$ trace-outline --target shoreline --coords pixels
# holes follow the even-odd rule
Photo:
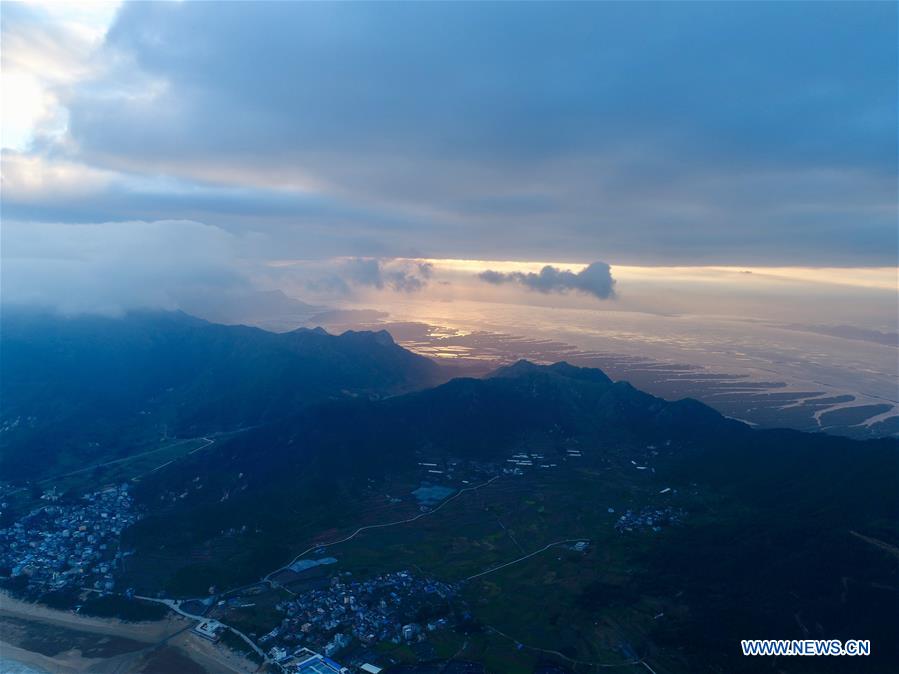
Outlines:
[[[0,665],[6,658],[41,672],[46,672],[54,674],[68,674],[79,671],[70,668],[46,656],[20,648],[0,639]]]
[[[160,621],[127,622],[114,618],[106,618],[91,616],[85,616],[62,610],[54,609],[38,604],[33,604],[11,596],[6,591],[0,591],[0,614],[31,621],[47,623],[82,631],[124,637],[148,643],[152,643],[168,636],[166,632],[173,633],[186,626],[190,621],[172,612]]]
[[[130,623],[116,619],[85,616],[28,603],[0,591],[0,623],[4,617],[9,622],[21,621],[29,626],[18,627],[27,631],[30,625],[34,634],[40,634],[42,630],[69,630],[82,638],[94,636],[100,641],[116,637],[137,642],[132,649],[102,657],[85,657],[74,643],[70,649],[47,655],[23,647],[23,640],[9,630],[0,637],[0,659],[8,658],[29,667],[54,674],[75,674],[138,671],[152,654],[172,648],[208,674],[251,674],[258,671],[258,665],[224,646],[211,643],[191,633],[190,629],[196,622],[172,612],[160,621]]]

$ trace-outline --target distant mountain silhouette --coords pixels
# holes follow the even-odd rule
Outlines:
[[[291,414],[310,402],[348,397],[383,397],[438,383],[443,375],[437,365],[396,345],[387,332],[349,332],[333,336],[320,329],[301,329],[279,335],[253,327],[216,325],[179,312],[132,312],[120,318],[93,316],[66,317],[41,312],[5,310],[0,345],[0,394],[3,399],[0,441],[4,479],[38,473],[51,467],[69,451],[77,452],[80,464],[128,451],[129,446],[169,436],[186,437],[260,424]]]

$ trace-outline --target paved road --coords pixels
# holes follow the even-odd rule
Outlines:
[[[360,527],[351,534],[341,539],[327,543],[313,546],[299,554],[288,564],[268,574],[260,581],[271,586],[283,587],[271,580],[271,576],[283,570],[307,554],[317,549],[329,547],[351,540],[363,532],[368,530],[400,525],[413,522],[437,512],[451,502],[467,492],[474,491],[490,484],[501,476],[497,475],[483,483],[462,489],[456,494],[442,502],[434,509],[403,520]],[[162,604],[182,616],[199,621],[206,620],[202,615],[193,614],[181,608],[182,601],[170,599],[135,595],[136,599]],[[227,629],[242,639],[264,660],[264,664],[274,664],[262,649],[248,636],[239,630],[223,622],[219,621]],[[207,444],[190,451],[193,453],[209,446],[215,441],[204,436]],[[164,464],[155,470],[169,464]]]
[[[540,549],[508,562],[473,575],[464,580],[469,581],[482,576],[489,574],[520,562],[537,555],[553,547],[566,544],[572,544],[586,540],[582,538],[580,539],[570,539],[557,541],[549,544]]]
[[[176,600],[135,595],[133,596],[137,599],[162,604],[166,606],[171,610],[184,617],[198,621],[203,621],[207,619],[204,616],[190,613],[180,607],[181,602]],[[256,645],[254,641],[241,631],[220,621],[217,621],[248,644],[259,656],[263,658],[264,664],[268,664],[270,660],[263,650]]]
[[[285,570],[291,565],[312,551],[333,546],[352,540],[361,533],[368,530],[395,526],[410,523],[434,514],[445,506],[465,493],[479,489],[490,484],[501,476],[497,475],[483,483],[462,489],[456,494],[444,501],[434,509],[403,520],[360,527],[351,534],[341,539],[327,543],[314,545],[296,556],[287,564],[269,573],[263,578],[263,582],[271,582],[271,576]]]
[[[92,471],[96,469],[129,462],[139,458],[151,455],[171,449],[179,445],[203,439],[206,443],[188,453],[192,454],[213,444],[216,440],[203,436],[199,437],[182,439],[160,447],[140,453],[100,463],[37,481],[35,484],[40,485],[48,484],[52,482]],[[27,487],[21,487],[3,495],[4,497],[25,491]],[[159,469],[173,462],[173,460],[161,465],[137,478]]]
[[[266,575],[260,582],[289,591],[271,579],[272,576],[284,570],[297,561],[314,550],[331,547],[352,540],[365,531],[411,523],[435,513],[467,492],[478,490],[492,483],[501,476],[497,475],[483,483],[462,489],[454,495],[442,502],[434,509],[402,520],[360,527],[347,536],[337,540],[312,546],[297,555],[287,564]],[[523,561],[557,546],[576,543],[585,540],[584,538],[562,540],[551,543],[535,551],[468,577],[466,581],[481,577]],[[529,649],[555,655],[572,663],[583,664],[604,668],[642,665],[652,674],[656,673],[643,659],[620,664],[588,663],[575,660],[557,651],[528,646],[524,646]],[[206,620],[203,616],[190,613],[181,608],[182,601],[134,595],[138,599],[162,604],[180,615],[198,621]],[[219,621],[222,625],[240,638],[263,659],[263,664],[277,664],[270,660],[264,651],[249,637],[238,629]],[[202,437],[207,443],[189,452],[194,453],[211,445],[215,441],[207,437]],[[516,643],[520,643],[508,635],[490,627],[491,631]],[[169,464],[164,464],[153,471]]]
[[[177,457],[173,459],[139,475],[131,478],[133,482],[140,479],[140,478],[157,471],[173,463],[183,457]],[[203,440],[206,444],[201,445],[194,449],[188,452],[189,456],[201,450],[205,449],[215,442],[215,440],[209,437],[203,436],[204,437],[194,438],[190,440]]]
[[[580,660],[572,658],[556,650],[541,648],[527,645],[520,642],[509,635],[489,625],[486,626],[488,630],[526,649],[534,651],[553,655],[574,665],[581,665],[593,668],[600,668],[607,669],[627,667],[633,667],[641,665],[653,674],[657,673],[642,659],[637,659],[619,663],[600,663]]]

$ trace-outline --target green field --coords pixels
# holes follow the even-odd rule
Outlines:
[[[496,672],[530,672],[540,659],[576,666],[577,662],[626,666],[634,657],[624,653],[646,653],[646,635],[664,602],[633,587],[632,578],[642,570],[641,559],[650,547],[664,543],[665,532],[622,534],[613,529],[619,512],[664,500],[642,475],[632,479],[570,467],[560,467],[554,470],[532,471],[524,476],[503,476],[488,486],[461,495],[439,510],[411,523],[365,531],[350,541],[327,548],[340,561],[328,571],[350,572],[360,578],[402,569],[461,585],[459,601],[471,611],[480,630],[466,638],[449,631],[434,641],[439,655],[480,661]],[[259,608],[221,611],[221,618],[259,633],[278,624],[281,616],[270,609],[281,593],[268,593],[269,597],[253,597]],[[590,540],[585,552],[574,551],[570,544],[555,546],[522,561],[471,580],[466,579],[565,539]],[[397,660],[408,661],[408,654],[393,653]],[[695,497],[680,496],[682,506]]]

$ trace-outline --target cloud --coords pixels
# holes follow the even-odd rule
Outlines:
[[[114,222],[85,224],[27,223],[5,221],[2,234],[3,253],[2,282],[4,303],[39,305],[73,313],[82,312],[117,313],[130,309],[147,307],[173,309],[182,307],[184,302],[199,303],[202,297],[249,290],[251,282],[239,259],[240,242],[232,235],[218,228],[194,221]]]
[[[800,8],[784,3],[663,3],[649,12],[639,3],[452,4],[448,3],[125,3],[98,50],[78,60],[78,70],[40,83],[64,123],[31,145],[37,172],[64,163],[103,178],[90,194],[55,190],[52,180],[4,183],[4,215],[24,221],[85,222],[186,219],[213,223],[238,237],[258,231],[270,238],[273,254],[297,258],[357,257],[387,259],[419,250],[430,256],[490,259],[578,259],[581,251],[599,249],[616,263],[838,265],[896,264],[896,5],[888,3],[815,3]],[[4,17],[4,58],[15,57],[17,72],[46,73],[43,27]]]
[[[96,70],[96,63],[91,62],[91,55],[102,42],[105,31],[116,9],[115,3],[97,3],[92,7],[76,7],[74,3],[4,3],[0,40],[3,44],[0,74],[4,96],[8,103],[3,108],[2,143],[3,148],[25,149],[38,136],[57,138],[66,132],[67,112],[62,102],[63,91]]]
[[[614,287],[616,282],[612,276],[610,266],[603,262],[593,262],[581,271],[576,273],[549,265],[544,266],[539,273],[508,272],[504,273],[491,270],[486,270],[478,275],[481,280],[494,285],[509,283],[517,283],[529,289],[543,293],[565,293],[571,290],[591,295],[599,299],[609,299],[615,297]]]
[[[375,259],[365,259],[357,258],[347,261],[344,265],[343,273],[347,280],[353,283],[367,286],[371,286],[379,289],[383,288],[384,283],[381,271],[381,266],[379,261]]]
[[[399,292],[411,293],[420,291],[426,287],[432,275],[433,267],[432,263],[406,260],[382,260],[371,258],[356,258],[345,261],[342,265],[340,272],[340,278],[349,284],[371,287],[380,290],[386,288]]]
[[[495,157],[501,165],[612,148],[619,137],[630,144],[649,132],[650,143],[700,150],[705,161],[737,150],[744,159],[765,164],[773,151],[778,161],[808,165],[828,156],[856,165],[875,160],[892,167],[891,152],[877,145],[878,133],[890,133],[894,66],[890,59],[896,30],[878,24],[895,17],[896,8],[827,6],[801,10],[772,6],[741,6],[725,11],[713,6],[663,6],[651,14],[630,6],[515,6],[396,5],[387,8],[362,5],[273,3],[263,6],[140,3],[124,5],[107,39],[108,55],[129,59],[135,69],[165,84],[156,94],[155,105],[134,105],[86,89],[72,96],[73,132],[92,151],[139,154],[139,160],[189,159],[191,155],[242,157],[255,165],[273,160],[283,167],[302,157],[300,166],[319,163],[332,150],[369,156],[399,154],[401,160],[448,151],[450,160]],[[137,122],[146,123],[145,139],[128,133]],[[820,47],[798,46],[804,36],[818,36]],[[869,38],[867,50],[856,49],[859,30]],[[229,113],[208,124],[208,113],[224,109]],[[264,63],[247,55],[264,54]]]

